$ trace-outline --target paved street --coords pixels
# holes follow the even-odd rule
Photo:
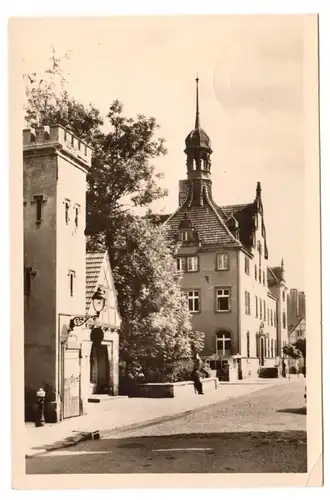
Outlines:
[[[26,463],[27,473],[46,474],[83,473],[215,473],[305,472],[307,468],[306,423],[304,396],[304,378],[281,386],[264,388],[254,393],[218,403],[197,412],[162,423],[135,430],[108,434],[103,430],[101,440],[84,442],[67,449],[51,452],[45,455],[28,459]]]

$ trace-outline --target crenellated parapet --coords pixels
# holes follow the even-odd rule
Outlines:
[[[65,128],[60,125],[53,125],[49,126],[41,126],[34,128],[23,130],[23,150],[24,154],[30,152],[39,151],[50,148],[55,149],[64,155],[70,157],[87,169],[91,166],[92,155],[93,149]]]

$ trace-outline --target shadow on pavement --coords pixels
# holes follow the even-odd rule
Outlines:
[[[96,441],[86,441],[73,447],[26,460],[26,474],[59,474],[164,473],[277,473],[283,472],[298,473],[307,472],[307,435],[305,431],[273,431],[271,432],[245,432],[199,433],[122,437],[109,437]]]
[[[299,408],[289,408],[277,410],[277,412],[282,413],[287,413],[298,414],[305,415],[307,414],[307,410],[306,407],[301,407]]]

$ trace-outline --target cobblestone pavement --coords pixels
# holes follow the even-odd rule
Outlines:
[[[88,473],[220,473],[238,472],[245,473],[272,472],[306,472],[307,466],[306,424],[304,397],[304,380],[279,387],[266,388],[260,391],[231,400],[224,401],[197,413],[183,416],[170,421],[140,429],[122,432],[112,433],[98,441],[85,442],[66,450],[61,450],[39,457],[32,458],[26,461],[26,471],[31,474]]]

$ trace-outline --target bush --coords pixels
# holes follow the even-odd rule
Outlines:
[[[291,366],[290,369],[290,374],[297,374],[298,371],[296,366]]]
[[[259,377],[262,378],[278,378],[278,368],[276,367],[267,367],[263,368],[260,368],[259,371]]]

